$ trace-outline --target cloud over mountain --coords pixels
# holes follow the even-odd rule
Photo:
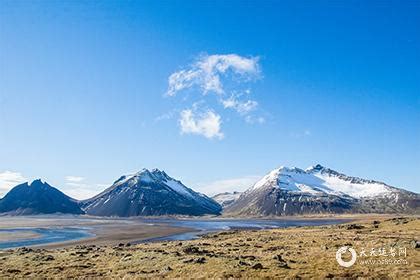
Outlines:
[[[26,181],[26,179],[22,174],[18,172],[8,171],[7,170],[3,172],[0,172],[0,197],[1,197],[13,187],[17,185]]]

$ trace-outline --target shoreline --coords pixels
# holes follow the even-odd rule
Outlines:
[[[41,235],[35,232],[30,229],[26,230],[23,230],[19,232],[13,232],[13,236],[11,237],[8,235],[12,234],[6,229],[4,231],[0,230],[0,242],[16,242],[27,239],[39,238],[40,236]]]
[[[322,217],[318,216],[306,217],[279,217],[276,219],[271,219],[266,217],[258,219],[253,218],[197,217],[193,218],[189,217],[147,217],[116,218],[87,216],[61,215],[39,215],[35,216],[4,216],[0,221],[0,230],[23,228],[34,237],[39,237],[30,229],[47,228],[72,228],[81,229],[87,232],[90,236],[71,240],[37,244],[31,245],[27,247],[40,248],[60,248],[77,245],[87,245],[91,244],[104,245],[122,243],[133,243],[156,242],[163,241],[177,235],[190,234],[192,239],[199,238],[203,235],[213,232],[223,231],[225,229],[210,230],[206,231],[195,227],[192,225],[183,225],[182,222],[189,221],[194,222],[207,221],[211,222],[236,221],[312,221],[339,220],[343,223],[353,221],[354,217],[351,219],[340,216],[326,216]],[[253,230],[245,226],[239,227],[231,226],[231,230]],[[180,225],[171,224],[171,221],[181,221]],[[14,241],[11,239],[1,242]]]
[[[91,231],[95,236],[89,238],[85,238],[77,240],[71,240],[63,242],[50,243],[31,246],[35,248],[52,249],[64,248],[74,246],[82,246],[86,245],[88,246],[93,244],[101,246],[110,246],[120,244],[120,243],[139,244],[144,241],[156,238],[160,238],[172,235],[192,232],[192,229],[177,227],[167,227],[158,225],[154,225],[149,228],[142,228],[140,229],[136,227],[130,228],[125,228],[124,231],[120,230],[106,229],[95,229]]]
[[[103,245],[117,244],[123,242],[127,243],[132,242],[138,242],[144,240],[189,232],[194,231],[191,229],[171,226],[155,223],[151,224],[141,220],[137,221],[135,220],[108,218],[65,216],[50,215],[48,216],[32,216],[8,217],[0,220],[0,230],[13,230],[17,228],[24,229],[35,238],[40,236],[35,234],[35,230],[41,228],[49,229],[64,228],[68,228],[81,229],[91,236],[71,240],[36,244],[25,247],[50,249],[57,248],[61,248],[78,245],[94,244]],[[1,242],[14,242],[13,238],[8,240],[4,240]]]

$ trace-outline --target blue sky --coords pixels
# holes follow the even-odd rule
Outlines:
[[[79,198],[87,197],[103,189],[124,174],[155,167],[163,169],[192,188],[211,194],[221,190],[243,188],[279,165],[305,167],[318,163],[350,175],[380,180],[392,185],[420,192],[420,31],[420,3],[415,1],[345,1],[284,1],[280,3],[251,1],[49,1],[0,1],[0,190],[3,194],[13,182],[42,178],[69,194]],[[169,77],[179,72],[192,74],[194,78],[182,80],[184,88],[171,96]],[[220,82],[222,93],[215,87],[205,90],[206,83],[215,79]]]

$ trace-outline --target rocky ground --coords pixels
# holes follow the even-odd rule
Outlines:
[[[180,242],[176,241],[134,245],[124,244],[109,246],[81,245],[59,249],[34,249],[24,248],[0,252],[0,278],[58,277],[63,278],[103,277],[108,278],[245,278],[347,278],[418,279],[420,272],[420,217],[380,218],[376,217],[341,225],[293,228],[257,231],[231,231],[208,235],[198,240]],[[336,250],[343,246],[351,246],[359,253],[366,251],[367,256],[359,256],[355,264],[349,268],[340,267],[336,260]],[[384,263],[369,264],[361,263],[367,260]],[[383,247],[388,256],[379,255]],[[369,256],[373,247],[377,255]],[[404,247],[407,255],[400,254]],[[343,255],[343,259],[347,260],[348,256]],[[396,252],[395,257],[389,254]]]

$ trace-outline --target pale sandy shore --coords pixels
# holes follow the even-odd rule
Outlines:
[[[40,235],[34,232],[28,230],[28,231],[15,232],[12,234],[8,232],[0,232],[0,242],[7,241],[16,241],[26,239],[31,239],[39,237]]]
[[[191,231],[191,229],[161,225],[157,223],[151,224],[139,219],[108,218],[84,216],[60,215],[47,215],[43,216],[26,216],[20,217],[4,216],[0,218],[0,229],[28,228],[28,231],[20,233],[13,232],[13,235],[18,239],[26,237],[31,238],[35,238],[39,236],[35,233],[30,231],[30,228],[64,228],[68,227],[83,228],[94,236],[78,240],[74,240],[63,242],[40,245],[34,247],[47,248],[57,248],[81,244],[93,244],[100,245],[117,244],[121,242],[136,242],[148,239],[183,233]],[[0,241],[13,241],[15,238],[9,233],[0,233]]]

